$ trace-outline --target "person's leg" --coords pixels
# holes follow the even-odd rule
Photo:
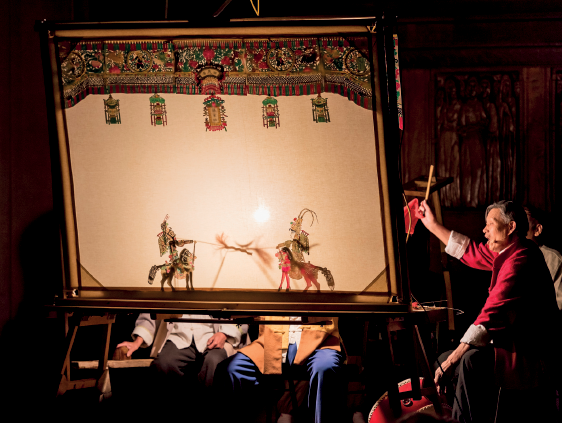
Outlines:
[[[158,379],[164,377],[172,381],[177,381],[185,374],[186,368],[188,365],[196,360],[196,350],[193,346],[187,347],[189,348],[178,349],[174,343],[168,340],[165,344],[161,351],[151,364],[151,369]]]
[[[212,391],[213,380],[216,368],[220,362],[227,358],[227,352],[223,349],[205,350],[202,354],[197,351],[197,361],[191,365],[190,373],[194,376],[186,380],[190,384],[185,391],[188,395],[187,399],[189,403],[191,417],[201,421],[207,420],[207,417],[216,405],[216,399]]]
[[[215,381],[212,385],[230,393],[237,395],[248,390],[259,386],[261,375],[260,371],[250,358],[239,352],[220,363],[217,367],[215,374]]]
[[[154,400],[150,404],[179,403],[184,403],[186,396],[189,396],[187,389],[194,380],[190,366],[195,364],[197,354],[196,349],[192,346],[182,349],[178,349],[174,343],[168,340],[157,357],[152,363],[149,370],[150,374],[147,385],[148,389],[147,391]],[[158,411],[155,409],[151,411],[157,415]]]
[[[493,421],[497,402],[498,389],[495,385],[494,378],[494,367],[495,357],[493,347],[485,347],[472,349],[465,353],[458,366],[458,378],[453,409],[453,417],[463,423],[476,423]]]
[[[198,374],[198,379],[201,384],[206,388],[211,388],[213,381],[216,369],[219,363],[227,358],[227,354],[224,348],[214,348],[216,349],[206,350],[203,354],[203,362],[200,370]]]
[[[310,412],[314,411],[314,419],[315,423],[329,422],[334,421],[341,421],[341,415],[344,410],[346,389],[345,381],[343,377],[343,367],[344,357],[340,352],[329,349],[317,350],[305,361],[310,378],[308,401],[308,407]]]
[[[213,389],[213,393],[214,397],[220,400],[220,405],[221,409],[216,412],[210,420],[218,423],[225,421],[225,413],[228,417],[227,420],[231,422],[249,422],[253,420],[247,415],[256,408],[254,405],[259,403],[254,396],[259,392],[258,388],[260,384],[261,374],[259,370],[252,360],[243,354],[239,352],[219,363],[214,374]]]

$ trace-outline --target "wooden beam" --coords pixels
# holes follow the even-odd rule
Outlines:
[[[153,360],[152,357],[148,359],[143,359],[121,360],[107,360],[107,368],[132,368],[149,367]],[[99,360],[92,360],[90,361],[72,361],[72,367],[79,369],[99,369]]]

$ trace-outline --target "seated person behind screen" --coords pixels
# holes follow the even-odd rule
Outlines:
[[[151,392],[168,400],[175,398],[186,401],[186,392],[200,394],[208,394],[209,389],[212,385],[215,371],[218,364],[234,352],[233,348],[238,346],[241,336],[240,330],[234,324],[215,324],[179,322],[175,323],[167,323],[167,334],[162,347],[157,356],[150,366],[150,379],[147,381]],[[133,342],[128,341],[121,343],[117,347],[128,347],[128,357],[140,347],[148,347],[153,343],[156,332],[157,322],[151,318],[147,312],[139,315],[132,334]],[[203,319],[211,319],[211,316],[195,315],[183,315],[182,318]],[[202,398],[203,402],[209,398]]]
[[[488,240],[486,244],[478,244],[461,234],[446,228],[438,223],[425,200],[420,205],[418,216],[430,232],[436,235],[446,246],[446,252],[471,267],[493,271],[487,300],[478,317],[463,336],[456,350],[443,354],[439,359],[441,367],[436,370],[435,381],[439,386],[444,372],[448,377],[455,369],[459,376],[453,410],[453,418],[463,421],[486,422],[493,420],[498,398],[498,388],[530,389],[544,386],[555,362],[552,353],[554,349],[557,306],[551,277],[541,252],[536,244],[526,238],[528,223],[524,209],[510,201],[500,201],[489,206],[486,211],[486,225],[483,231]],[[550,411],[534,402],[536,421],[541,421],[539,413]]]
[[[538,244],[543,254],[551,275],[554,285],[558,307],[562,311],[562,255],[557,251],[542,244],[540,236],[543,232],[544,215],[540,211],[530,207],[525,207],[529,224],[529,230],[526,237]]]
[[[260,325],[258,339],[221,363],[217,369],[214,386],[216,395],[227,401],[227,408],[234,407],[238,404],[259,404],[255,397],[260,394],[260,386],[263,382],[263,375],[288,373],[295,365],[306,365],[310,381],[307,402],[309,413],[314,415],[314,423],[343,421],[339,416],[345,404],[346,386],[342,379],[342,369],[344,358],[341,352],[337,318],[310,318],[309,322],[331,320],[332,324],[323,326],[317,325]],[[246,415],[231,415],[229,421],[249,422],[253,420]],[[273,317],[262,318],[268,320],[300,321],[300,317]],[[292,422],[291,414],[282,412],[278,422]]]

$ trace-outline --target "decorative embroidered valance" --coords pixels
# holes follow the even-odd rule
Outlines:
[[[325,92],[338,93],[366,109],[372,109],[371,71],[369,63],[367,38],[355,38],[327,37],[323,38],[250,39],[213,39],[139,40],[130,41],[118,40],[97,41],[83,40],[77,42],[63,41],[59,43],[59,56],[65,103],[65,108],[70,108],[90,94],[133,93],[169,93],[206,96],[210,94],[288,96],[313,95]]]

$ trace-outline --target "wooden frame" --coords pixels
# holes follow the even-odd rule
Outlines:
[[[396,109],[396,91],[393,83],[388,84],[389,98],[384,94],[387,90],[386,74],[378,70],[387,67],[384,46],[392,46],[392,28],[379,24],[377,42],[371,31],[375,18],[360,18],[344,20],[278,21],[233,22],[221,28],[198,27],[185,22],[152,22],[80,24],[42,22],[36,25],[41,37],[48,105],[54,199],[60,218],[61,247],[63,254],[64,280],[54,299],[54,306],[64,308],[84,308],[102,310],[146,310],[176,312],[187,310],[208,314],[313,314],[328,315],[351,313],[406,313],[409,309],[409,294],[401,200],[401,189],[396,166],[398,133],[396,114],[387,111]],[[80,253],[72,168],[69,149],[69,139],[62,94],[61,71],[57,61],[57,42],[63,39],[87,38],[91,39],[155,37],[249,37],[265,34],[272,36],[318,36],[338,34],[344,36],[367,36],[371,47],[371,85],[373,89],[373,115],[377,156],[377,166],[386,268],[387,291],[383,293],[356,292],[346,293],[292,293],[231,291],[161,292],[138,289],[84,289],[81,283]],[[390,52],[388,64],[392,66],[392,52]]]

